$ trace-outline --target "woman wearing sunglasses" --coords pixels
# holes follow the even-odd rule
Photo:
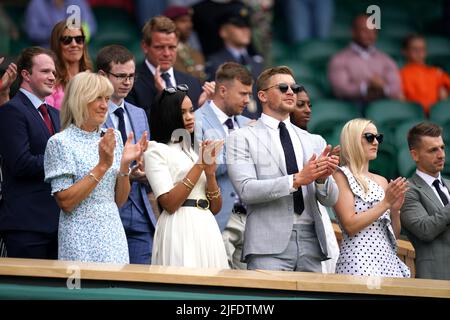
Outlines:
[[[64,90],[69,80],[79,73],[87,70],[92,71],[92,63],[89,56],[87,46],[85,43],[85,35],[83,29],[73,28],[68,28],[66,25],[66,20],[59,22],[53,27],[50,40],[51,50],[54,51],[57,57],[56,66],[56,84],[52,94],[46,98],[46,102],[56,108],[60,110],[64,94]]]
[[[200,158],[193,149],[194,116],[193,105],[187,94],[187,85],[181,85],[176,88],[171,87],[164,89],[155,99],[150,110],[150,129],[152,139],[145,154],[145,172],[160,206],[163,210],[158,220],[153,243],[152,258],[152,264],[191,267],[216,268],[228,268],[227,255],[218,225],[213,215],[219,212],[222,204],[221,193],[215,177],[216,163],[216,155],[220,153],[223,144],[223,140],[209,140],[202,143],[199,150]]]
[[[401,177],[389,182],[383,177],[369,172],[369,161],[376,159],[379,144],[383,142],[383,135],[377,132],[377,128],[370,120],[362,119],[353,119],[346,123],[342,130],[340,138],[341,152],[340,156],[341,168],[333,175],[339,188],[339,198],[334,208],[343,232],[343,236],[336,268],[336,273],[344,274],[389,277],[410,277],[410,272],[408,268],[396,255],[397,246],[396,241],[400,233],[400,209],[403,203],[407,186],[406,178]]]

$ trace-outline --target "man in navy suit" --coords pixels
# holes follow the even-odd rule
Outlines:
[[[114,91],[108,103],[108,115],[104,127],[108,128],[112,127],[120,131],[124,142],[131,131],[134,133],[135,144],[145,132],[149,133],[148,121],[144,110],[124,101],[124,99],[132,88],[135,77],[135,62],[132,53],[124,47],[119,45],[111,45],[101,49],[97,56],[96,63],[99,73],[108,78],[114,87]],[[134,166],[129,173],[131,188],[127,202],[120,209],[120,214],[127,238],[130,258],[130,263],[143,264],[150,264],[153,239],[156,223],[156,218],[152,209],[147,195],[148,189],[148,182],[144,171],[138,166]]]
[[[131,91],[126,98],[126,101],[144,109],[148,114],[154,97],[165,88],[170,86],[174,87],[180,84],[187,84],[189,88],[188,94],[195,108],[202,105],[206,100],[206,91],[202,93],[202,88],[199,80],[185,73],[174,70],[173,66],[176,60],[177,52],[177,47],[179,40],[176,31],[176,26],[172,20],[164,16],[157,16],[148,21],[143,28],[143,39],[141,45],[145,56],[145,60],[137,69],[137,73],[138,77]],[[212,94],[211,89],[208,93]]]
[[[60,210],[51,194],[51,188],[49,184],[44,182],[44,169],[43,158],[48,139],[60,129],[59,112],[45,103],[45,97],[51,94],[55,83],[55,73],[54,54],[49,50],[38,47],[31,47],[23,50],[17,62],[18,72],[21,83],[19,92],[8,102],[0,108],[0,153],[3,159],[3,200],[0,206],[0,227],[9,257],[48,259],[57,259],[57,230]]]
[[[251,99],[253,79],[249,71],[243,66],[234,62],[227,62],[220,66],[216,73],[215,82],[216,82],[214,98],[195,112],[195,136],[197,140],[220,139],[226,139],[231,132],[245,126],[251,120],[241,114]],[[226,147],[225,145],[219,157],[219,164],[216,170],[217,181],[222,193],[222,209],[215,217],[223,234],[224,241],[231,267],[244,269],[244,266],[240,264],[239,259],[233,259],[236,242],[243,242],[239,230],[244,228],[243,223],[245,219],[246,210],[243,206],[228,177],[227,167],[225,161]]]
[[[220,25],[219,34],[224,43],[224,48],[209,56],[206,66],[206,71],[208,80],[212,81],[219,66],[223,63],[232,61],[242,64],[250,71],[255,82],[263,69],[263,58],[259,55],[251,55],[248,50],[251,42],[251,31],[249,18],[249,14],[247,10],[241,10],[237,12],[226,13],[219,19]],[[260,105],[253,99],[244,111],[243,115],[255,119],[259,118],[262,110]],[[253,96],[257,97],[256,88],[253,92]]]

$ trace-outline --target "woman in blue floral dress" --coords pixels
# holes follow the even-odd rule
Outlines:
[[[112,86],[106,78],[90,72],[84,72],[76,75],[68,84],[61,111],[61,132],[54,135],[48,142],[44,158],[45,180],[51,183],[52,193],[61,209],[58,236],[58,256],[60,260],[66,260],[90,262],[129,263],[129,257],[126,237],[119,213],[118,208],[125,203],[130,190],[129,175],[129,168],[132,161],[140,160],[147,145],[147,138],[145,133],[138,144],[132,144],[132,133],[124,146],[119,132],[112,129],[100,132],[100,127],[106,119],[108,108],[107,101],[113,90]]]

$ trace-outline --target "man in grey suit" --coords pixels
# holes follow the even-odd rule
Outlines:
[[[416,277],[420,278],[450,280],[450,212],[449,199],[450,181],[442,178],[441,173],[444,167],[445,159],[445,147],[442,137],[442,128],[432,123],[423,122],[411,128],[408,134],[408,143],[411,155],[416,164],[416,172],[409,180],[409,189],[406,194],[400,217],[402,225],[415,249]]]
[[[249,269],[259,269],[321,272],[321,261],[329,258],[326,243],[326,237],[317,200],[325,206],[333,206],[338,199],[338,189],[331,175],[336,170],[339,159],[336,155],[329,156],[331,145],[319,151],[309,133],[291,124],[288,116],[295,107],[300,86],[295,83],[292,72],[287,66],[268,68],[258,77],[257,84],[258,97],[262,105],[263,112],[259,120],[231,134],[227,140],[227,163],[229,176],[240,197],[247,207],[247,219],[244,238],[243,259]]]
[[[246,67],[234,62],[228,62],[219,66],[215,76],[215,91],[213,99],[195,112],[196,123],[195,132],[195,136],[199,141],[210,139],[225,139],[232,132],[237,129],[244,127],[251,119],[243,116],[241,114],[248,104],[252,93],[252,85],[253,81],[252,76]],[[221,231],[223,233],[230,219],[230,214],[233,221],[231,228],[224,233],[224,241],[231,267],[238,268],[242,268],[239,260],[233,259],[236,243],[234,242],[242,242],[242,234],[244,227],[246,210],[236,193],[229,179],[227,169],[225,162],[226,146],[225,144],[219,159],[216,171],[217,181],[222,193],[222,210],[215,216],[219,225]]]
[[[108,103],[108,114],[104,128],[114,128],[120,131],[124,144],[128,135],[133,131],[135,143],[145,132],[149,133],[148,121],[144,110],[124,101],[124,99],[132,88],[135,77],[135,62],[132,53],[124,47],[119,45],[111,45],[101,49],[97,56],[96,62],[98,73],[103,75],[109,79],[114,87],[114,91]],[[139,264],[150,264],[153,239],[156,223],[156,218],[149,201],[147,194],[149,190],[148,182],[144,172],[140,166],[134,166],[129,172],[131,188],[127,202],[120,209],[120,215],[126,233],[130,258],[130,263]]]

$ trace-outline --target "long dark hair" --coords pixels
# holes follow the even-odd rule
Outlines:
[[[156,96],[151,106],[149,115],[150,121],[150,136],[152,140],[166,144],[172,140],[172,135],[176,129],[184,129],[184,126],[181,108],[182,103],[187,94],[186,92],[178,90],[174,93],[170,93],[164,90]],[[191,136],[191,145],[193,142],[193,133]]]

